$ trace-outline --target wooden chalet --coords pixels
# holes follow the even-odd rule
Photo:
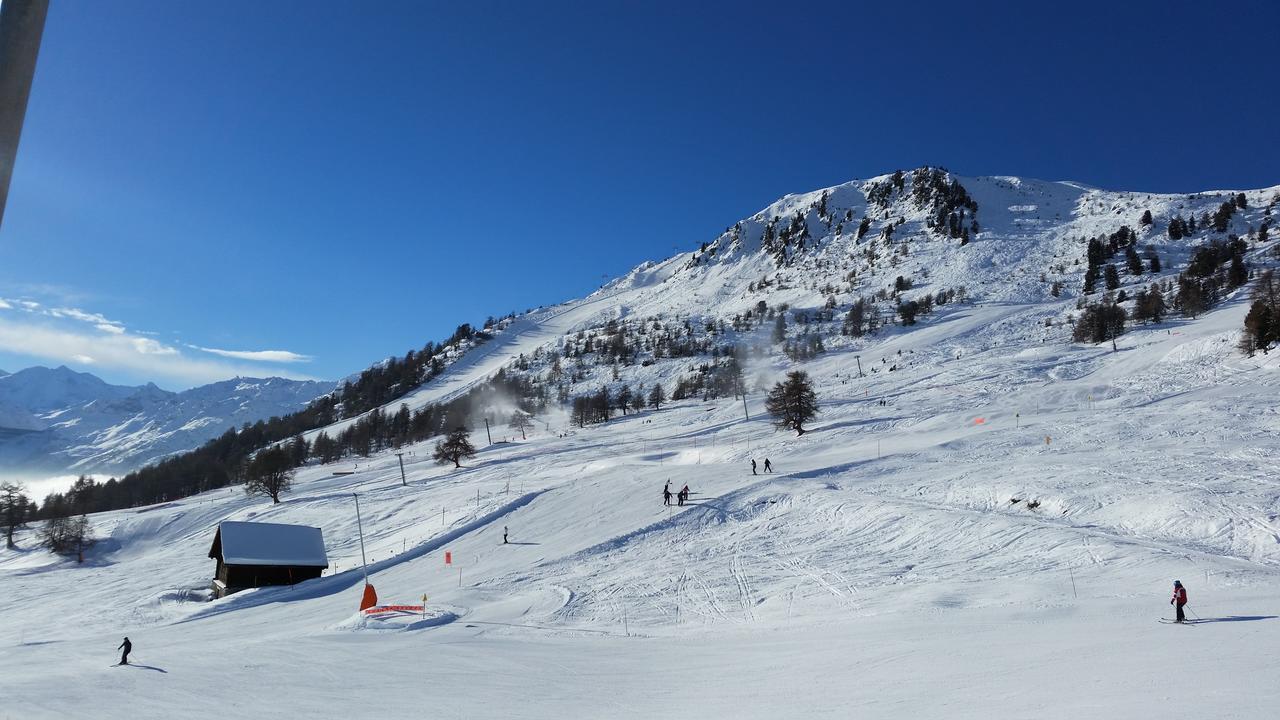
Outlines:
[[[226,521],[219,524],[208,557],[218,560],[213,587],[215,597],[221,597],[249,588],[268,586],[289,585],[320,576],[328,564],[321,528],[286,524]]]

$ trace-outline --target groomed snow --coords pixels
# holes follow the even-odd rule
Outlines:
[[[239,717],[780,718],[1269,718],[1280,701],[1280,482],[1277,478],[1277,362],[1273,356],[1243,357],[1233,348],[1248,304],[1241,292],[1203,317],[1135,328],[1111,348],[1066,343],[1059,320],[1073,310],[1078,269],[1059,300],[1034,278],[1049,262],[1069,263],[1082,252],[1078,236],[1058,238],[1063,222],[1081,234],[1113,230],[1118,212],[1131,222],[1145,202],[1171,210],[1183,197],[1121,199],[1076,185],[988,177],[967,182],[987,229],[969,252],[917,242],[901,271],[928,264],[932,288],[968,284],[976,301],[946,305],[909,332],[895,327],[856,342],[836,342],[804,367],[816,380],[823,413],[801,438],[770,427],[755,380],[770,382],[795,365],[773,354],[752,365],[747,420],[739,400],[685,401],[579,430],[555,414],[539,417],[527,442],[498,435],[460,470],[432,464],[429,443],[405,448],[406,487],[392,453],[303,469],[279,506],[230,488],[162,505],[91,517],[102,541],[82,567],[34,549],[33,530],[18,534],[19,550],[0,550],[0,697],[12,717],[167,717],[203,712]],[[721,311],[754,303],[741,286],[769,266],[745,254],[680,271],[690,256],[640,268],[587,299],[525,316],[414,396],[418,404],[455,395],[523,353],[612,317]],[[205,557],[217,525],[230,520],[322,527],[331,568],[316,581],[204,600],[215,563]],[[356,617],[363,582],[352,492],[359,493],[371,579],[383,603],[428,604],[424,618],[389,624]],[[792,285],[767,298],[813,308],[822,294],[799,281],[824,270],[812,257],[787,270]],[[1187,585],[1194,626],[1163,626],[1173,579]],[[669,381],[687,362],[628,369],[630,383]],[[689,506],[663,507],[660,492],[666,480],[694,491]],[[131,668],[110,668],[123,635],[135,643]],[[753,476],[749,460],[768,457],[777,472]],[[1185,260],[1186,248],[1160,245],[1171,266]],[[1030,222],[1063,217],[1056,230]],[[812,193],[779,202],[803,207]]]

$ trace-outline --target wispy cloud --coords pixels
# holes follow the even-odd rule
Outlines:
[[[46,307],[32,300],[0,298],[0,347],[10,353],[27,355],[47,361],[77,365],[91,365],[100,370],[114,370],[149,379],[187,386],[202,384],[239,376],[281,376],[296,379],[316,379],[310,376],[263,364],[308,362],[312,357],[285,350],[235,351],[188,346],[217,357],[185,353],[179,346],[161,341],[145,333],[129,330],[124,324],[96,313],[70,307]]]
[[[207,353],[230,358],[259,362],[284,363],[301,363],[310,362],[314,357],[285,350],[265,350],[251,351],[229,350],[188,345],[188,347]]]

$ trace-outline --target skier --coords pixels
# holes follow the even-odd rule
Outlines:
[[[1176,622],[1180,623],[1185,622],[1185,618],[1183,609],[1187,602],[1187,593],[1185,588],[1180,581],[1174,580],[1173,595],[1169,604],[1176,605]]]
[[[753,475],[757,475],[757,462],[755,459],[751,459],[751,464]]]
[[[507,526],[504,526],[503,543],[504,544],[509,544],[508,537],[508,530]]]
[[[690,491],[687,485],[687,483],[679,492],[677,495],[678,501],[678,506],[683,506],[687,500]]]
[[[117,649],[123,649],[123,653],[119,665],[128,665],[128,656],[131,651],[132,645],[128,637],[124,637],[122,644]]]
[[[771,473],[773,469],[770,460],[767,458],[765,458],[764,463],[764,471],[767,473]]]
[[[670,481],[668,480],[666,485],[663,491],[664,505],[669,506],[671,503],[671,498],[672,494],[670,490]]]

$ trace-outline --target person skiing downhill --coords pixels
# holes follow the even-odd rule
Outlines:
[[[771,463],[769,459],[765,457],[764,464],[764,471],[767,473],[771,473],[773,468]]]
[[[503,544],[509,544],[508,537],[508,527],[504,525]]]
[[[1176,606],[1176,622],[1180,623],[1185,622],[1184,610],[1183,609],[1187,602],[1187,593],[1185,588],[1178,579],[1174,581],[1173,594],[1170,603]]]
[[[128,665],[128,656],[131,652],[132,646],[131,642],[127,636],[124,638],[122,644],[116,649],[123,649],[123,653],[119,665]]]
[[[753,475],[757,475],[757,462],[754,458],[751,461],[751,466]]]
[[[663,491],[664,505],[669,506],[671,503],[671,498],[672,494],[670,490],[670,481],[668,480],[666,485]]]

